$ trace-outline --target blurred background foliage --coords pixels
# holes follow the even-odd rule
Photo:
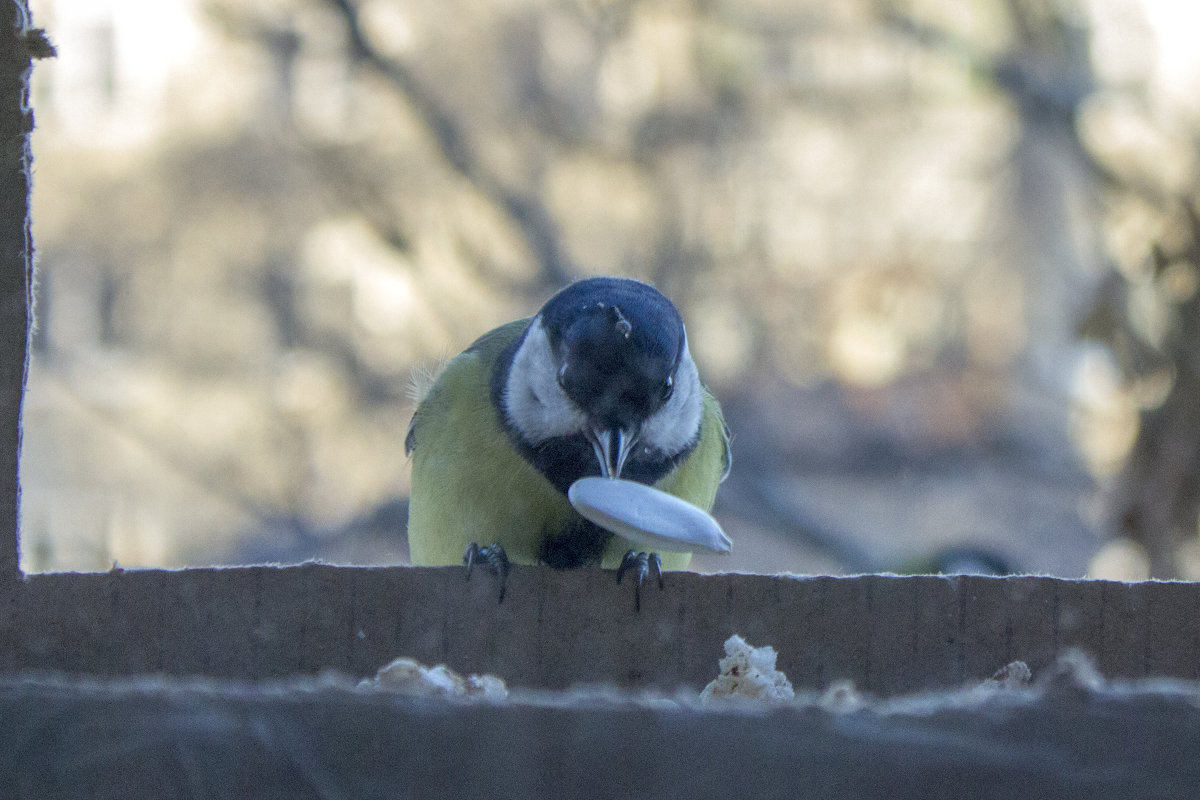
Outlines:
[[[715,511],[736,542],[732,557],[696,558],[698,569],[835,573],[899,569],[980,569],[1116,577],[1196,576],[1200,446],[1200,173],[1199,6],[1167,0],[849,0],[837,3],[700,0],[33,0],[33,11],[60,51],[34,71],[38,325],[25,409],[21,554],[27,571],[320,559],[340,563],[404,563],[410,374],[459,351],[489,327],[532,312],[557,288],[580,275],[621,274],[653,281],[680,305],[701,371],[727,409],[736,459]]]

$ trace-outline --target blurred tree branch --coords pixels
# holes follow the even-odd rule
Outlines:
[[[353,60],[369,65],[404,97],[415,112],[423,119],[449,166],[465,178],[483,195],[505,212],[519,228],[537,261],[540,275],[539,283],[546,287],[559,287],[573,280],[577,273],[565,251],[554,220],[539,197],[507,187],[501,179],[487,170],[475,155],[459,122],[422,84],[413,71],[403,64],[385,56],[374,47],[362,29],[357,6],[350,0],[324,0],[341,15],[346,27]]]
[[[1020,48],[996,56],[964,38],[897,9],[894,0],[875,0],[877,17],[888,27],[929,49],[963,61],[977,77],[988,82],[1011,98],[1025,121],[1051,125],[1064,133],[1075,158],[1104,189],[1134,194],[1166,212],[1174,201],[1157,186],[1133,176],[1120,174],[1094,156],[1079,138],[1077,125],[1079,109],[1096,87],[1089,70],[1083,68],[1089,59],[1085,31],[1060,17],[1062,13],[1045,7],[1033,12],[1019,0],[1003,0],[1017,35]],[[1031,59],[1029,50],[1044,49],[1057,56],[1047,59]]]
[[[1067,7],[1036,4],[1022,0],[1001,0],[1012,28],[1013,45],[996,55],[953,33],[918,19],[899,9],[895,0],[877,0],[876,13],[885,24],[926,48],[969,63],[971,71],[1011,97],[1025,127],[1052,130],[1105,200],[1135,198],[1165,220],[1177,215],[1180,244],[1170,249],[1154,244],[1151,249],[1151,280],[1159,285],[1158,297],[1171,319],[1164,341],[1150,344],[1138,331],[1129,302],[1129,276],[1112,270],[1076,327],[1077,334],[1105,342],[1121,364],[1131,385],[1155,371],[1170,373],[1170,386],[1161,402],[1142,412],[1138,434],[1107,502],[1115,531],[1129,536],[1145,548],[1153,577],[1172,578],[1178,575],[1177,553],[1181,542],[1195,540],[1200,509],[1200,404],[1200,294],[1194,287],[1200,276],[1200,220],[1194,200],[1182,199],[1118,163],[1106,163],[1091,152],[1079,134],[1079,111],[1096,86],[1089,67],[1087,30]],[[1163,286],[1170,275],[1180,280],[1191,289],[1175,294]],[[1047,224],[1033,213],[1024,225],[1031,230]],[[1046,200],[1035,192],[1026,198],[1031,207]],[[1116,261],[1107,251],[1100,257]]]
[[[1151,576],[1159,578],[1178,577],[1177,553],[1181,543],[1196,539],[1200,508],[1200,380],[1200,218],[1194,199],[1180,202],[1180,244],[1170,250],[1155,244],[1151,253],[1152,276],[1170,310],[1171,320],[1165,340],[1156,349],[1145,345],[1131,325],[1124,291],[1111,291],[1101,297],[1086,332],[1112,344],[1129,342],[1142,359],[1123,363],[1133,381],[1143,376],[1147,368],[1170,371],[1170,387],[1162,401],[1142,412],[1137,438],[1118,480],[1110,505],[1121,532],[1143,545],[1150,560]],[[1183,284],[1173,292],[1168,283]]]

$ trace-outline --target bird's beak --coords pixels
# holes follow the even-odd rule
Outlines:
[[[637,429],[627,429],[596,427],[587,430],[586,435],[592,446],[600,465],[602,476],[608,478],[619,478],[626,460],[638,438]]]

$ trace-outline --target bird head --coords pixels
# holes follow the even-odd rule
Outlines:
[[[697,371],[688,350],[683,321],[673,304],[652,286],[630,279],[596,278],[575,282],[551,298],[532,321],[513,353],[503,394],[504,413],[510,428],[533,449],[551,440],[582,437],[590,445],[601,475],[619,478],[628,459],[669,461],[693,447],[698,437],[702,412],[702,391]]]

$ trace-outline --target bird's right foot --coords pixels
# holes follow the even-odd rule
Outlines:
[[[486,546],[481,546],[476,543],[471,543],[464,552],[463,562],[466,567],[466,577],[469,581],[474,565],[478,563],[484,565],[495,575],[499,583],[499,602],[503,601],[505,594],[507,577],[509,570],[509,560],[503,547],[497,543]]]

